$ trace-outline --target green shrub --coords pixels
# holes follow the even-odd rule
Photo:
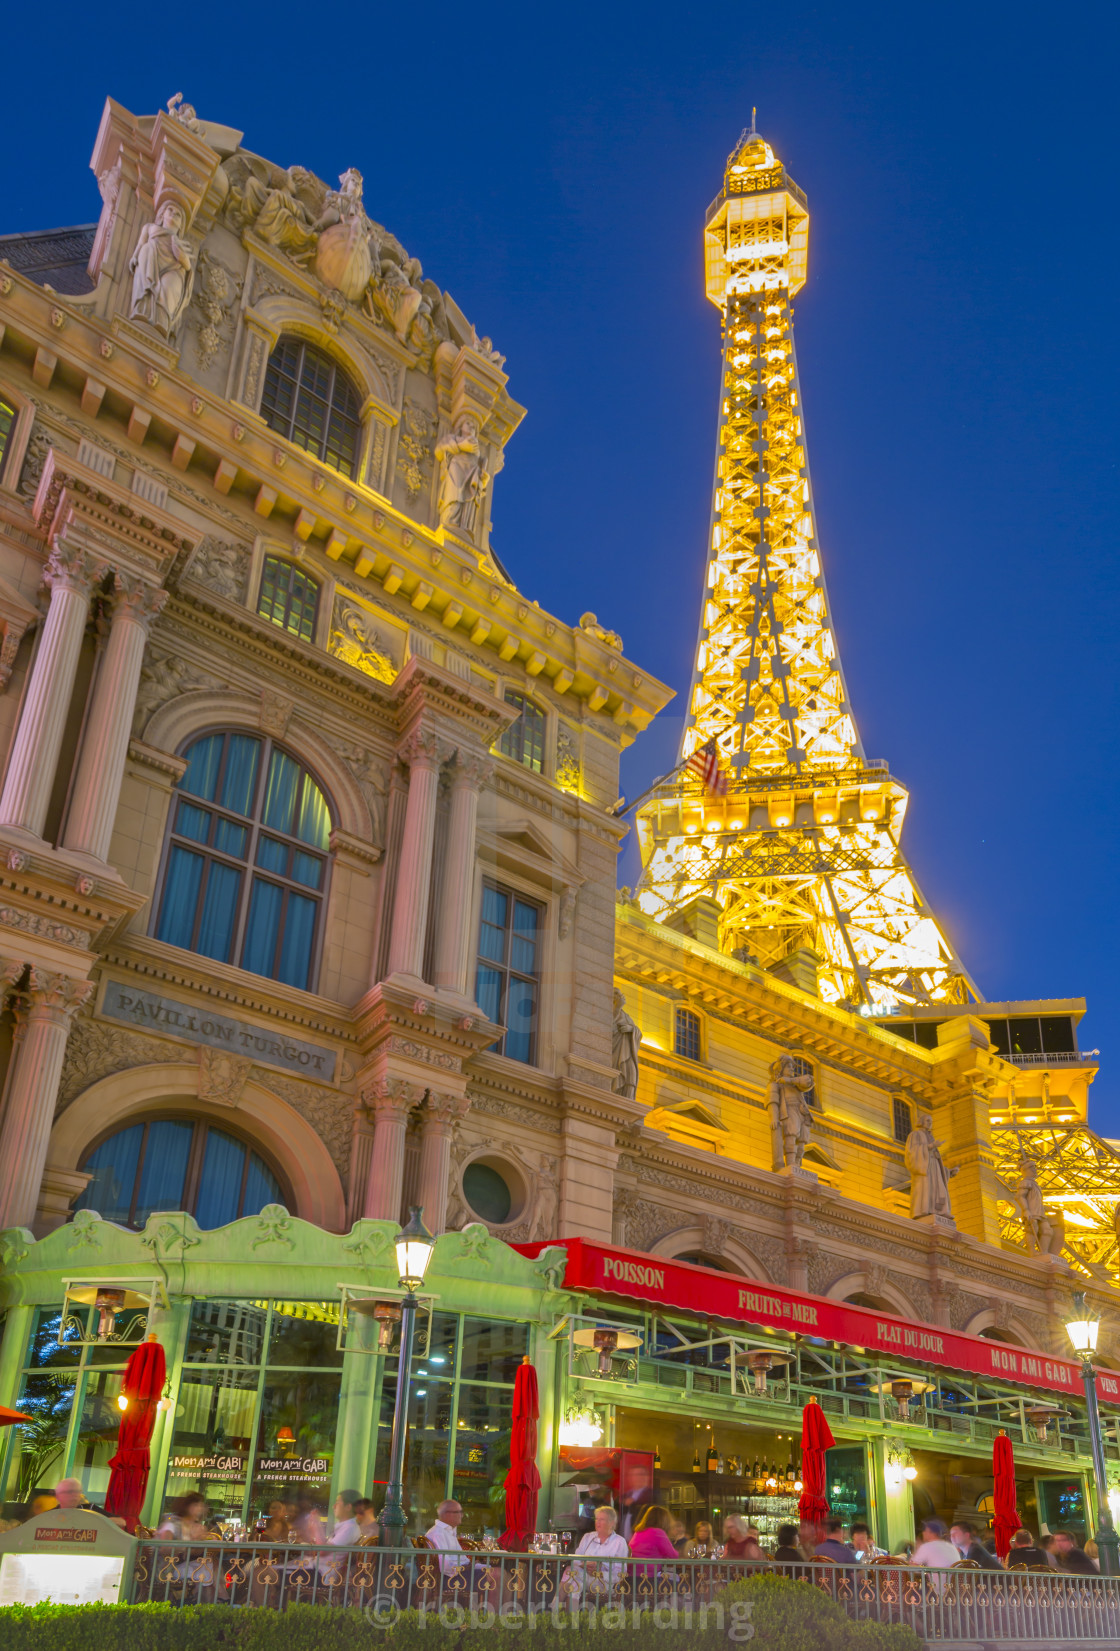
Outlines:
[[[755,1629],[754,1646],[779,1648],[783,1651],[922,1651],[922,1642],[910,1627],[849,1619],[845,1608],[811,1583],[762,1574],[729,1586],[722,1596],[729,1608],[737,1601],[751,1603],[751,1622]]]

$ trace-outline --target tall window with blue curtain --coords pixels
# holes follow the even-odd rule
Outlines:
[[[536,1062],[543,908],[511,890],[487,882],[483,890],[476,982],[476,1000],[488,1019],[507,1028],[503,1037],[494,1047],[497,1052],[530,1064]]]
[[[313,986],[329,865],[330,806],[318,783],[297,759],[267,738],[232,731],[207,734],[187,748],[188,765],[173,801],[155,933],[160,940],[305,990]]]
[[[198,1119],[162,1118],[133,1123],[113,1133],[87,1153],[80,1167],[92,1176],[73,1209],[95,1209],[106,1221],[141,1229],[153,1211],[187,1211],[206,1229],[219,1227],[242,1216],[257,1214],[268,1203],[285,1201],[286,1196],[274,1171],[247,1143]]]
[[[543,772],[545,724],[544,713],[527,697],[511,689],[507,689],[504,696],[506,704],[516,709],[518,713],[516,720],[503,732],[498,745],[499,752],[535,772]]]

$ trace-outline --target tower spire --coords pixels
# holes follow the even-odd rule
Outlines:
[[[643,909],[662,920],[711,934],[714,917],[720,949],[781,969],[792,979],[816,978],[821,997],[883,1015],[904,1004],[963,1002],[978,995],[922,897],[898,844],[908,795],[883,764],[866,760],[840,665],[819,554],[790,301],[806,280],[809,217],[806,198],[756,129],[755,109],[750,127],[728,161],[723,186],[705,224],[706,288],[723,321],[723,371],[718,456],[705,587],[681,759],[713,741],[729,783],[726,796],[715,799],[685,773],[664,786],[638,816],[644,867],[638,898]],[[693,924],[697,902],[706,902],[707,921]]]

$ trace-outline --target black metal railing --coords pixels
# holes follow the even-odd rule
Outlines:
[[[812,1562],[755,1565],[719,1558],[607,1559],[548,1553],[438,1552],[424,1548],[349,1547],[143,1540],[137,1546],[130,1602],[209,1603],[280,1609],[296,1602],[367,1609],[382,1626],[405,1609],[442,1613],[457,1609],[509,1619],[544,1612],[576,1612],[599,1608],[659,1611],[659,1626],[690,1628],[704,1612],[735,1609],[724,1597],[729,1585],[760,1574],[778,1574],[821,1591],[856,1618],[910,1625],[924,1641],[957,1640],[1049,1647],[1059,1644],[1088,1644],[1120,1640],[1120,1579],[1060,1572],[984,1570],[964,1565],[942,1572],[889,1560],[854,1566]]]

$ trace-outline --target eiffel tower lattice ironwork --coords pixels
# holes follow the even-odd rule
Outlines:
[[[867,761],[856,729],[836,648],[818,547],[794,341],[791,298],[805,282],[809,220],[806,198],[752,124],[728,160],[722,191],[708,211],[705,229],[706,290],[723,318],[723,375],[718,456],[707,576],[681,760],[714,739],[728,792],[718,799],[685,767],[660,786],[637,816],[644,869],[637,893],[641,909],[767,968],[800,960],[790,978],[813,977],[822,998],[883,1015],[913,1004],[966,1003],[979,995],[921,894],[899,845],[908,794],[881,763]]]

